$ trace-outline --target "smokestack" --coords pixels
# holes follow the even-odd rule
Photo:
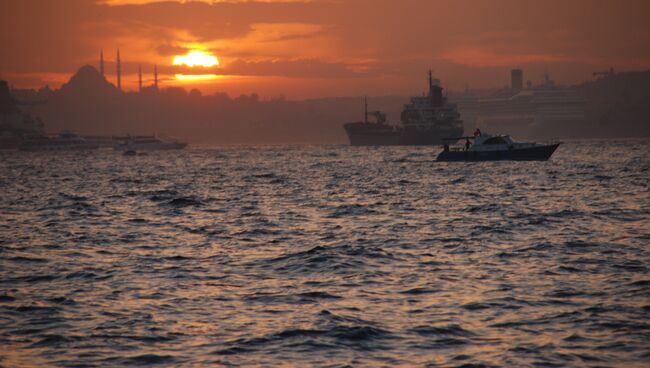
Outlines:
[[[116,63],[117,73],[117,86],[118,90],[121,90],[121,65],[119,49],[118,47],[117,52],[117,59]]]
[[[521,91],[523,88],[523,71],[520,69],[512,69],[511,72],[511,89],[514,91]]]
[[[158,88],[158,80],[157,65],[154,65],[154,85],[157,90]]]
[[[100,72],[102,76],[105,76],[104,67],[104,61],[103,54],[103,50],[101,50],[100,53]]]
[[[141,66],[139,66],[138,69],[138,91],[141,92],[142,90],[142,77]]]

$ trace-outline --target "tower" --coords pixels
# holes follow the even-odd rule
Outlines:
[[[100,72],[102,76],[105,76],[104,69],[104,65],[103,50],[101,50],[100,53]]]
[[[514,91],[521,91],[523,88],[523,71],[520,69],[512,69],[511,72],[511,89]]]
[[[117,52],[117,58],[116,62],[117,74],[117,86],[118,90],[121,90],[121,65],[119,49],[118,47]]]
[[[141,92],[142,90],[142,75],[141,66],[139,66],[138,69],[138,92]]]
[[[429,85],[429,95],[431,102],[434,106],[440,106],[443,102],[443,96],[442,91],[444,90],[440,86],[440,80],[436,78],[434,80],[431,68],[428,73]]]
[[[158,80],[157,65],[154,65],[154,85],[155,89],[158,89]]]

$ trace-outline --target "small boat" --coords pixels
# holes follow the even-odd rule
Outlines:
[[[133,156],[137,155],[137,152],[135,150],[131,149],[128,149],[123,152],[124,157],[125,156]]]
[[[474,136],[460,137],[447,139],[451,141],[465,140],[465,147],[451,147],[447,144],[444,145],[443,151],[438,154],[436,161],[485,161],[508,160],[533,161],[545,161],[549,159],[561,143],[559,142],[546,144],[523,142],[514,142],[509,135],[499,135],[479,134]]]

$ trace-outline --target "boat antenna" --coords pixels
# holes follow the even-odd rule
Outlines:
[[[429,95],[432,96],[433,96],[432,89],[433,91],[433,84],[432,71],[430,68],[428,72],[429,82]]]
[[[367,96],[364,96],[364,104],[365,108],[364,111],[364,122],[367,123],[368,121],[368,109],[367,100]]]

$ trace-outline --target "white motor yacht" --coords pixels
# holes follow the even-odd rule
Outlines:
[[[546,144],[530,142],[516,142],[508,135],[496,135],[482,134],[478,133],[471,137],[465,137],[449,138],[450,141],[465,140],[465,147],[451,147],[447,144],[444,145],[444,149],[437,157],[437,161],[484,161],[507,160],[536,161],[544,161],[549,159],[561,143],[550,143]]]

